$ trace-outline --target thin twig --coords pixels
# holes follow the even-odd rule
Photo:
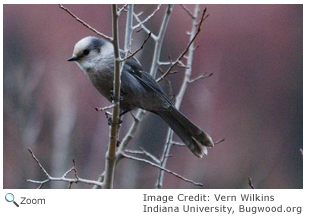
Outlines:
[[[213,143],[216,145],[225,141],[225,138],[224,138],[222,139],[221,139]]]
[[[44,184],[45,184],[52,181],[59,181],[71,183],[70,185],[69,183],[69,187],[71,187],[72,183],[82,183],[92,185],[102,186],[102,182],[95,181],[81,178],[78,177],[76,168],[75,159],[73,162],[73,167],[64,173],[63,176],[59,177],[53,177],[49,175],[49,174],[42,165],[36,157],[33,152],[29,147],[28,150],[34,160],[35,160],[39,167],[44,173],[47,177],[47,179],[41,181],[29,179],[27,181],[32,183],[39,184],[38,189],[42,188]],[[75,173],[75,179],[65,177],[72,171],[76,172]]]
[[[171,144],[174,146],[185,147],[187,146],[183,143],[171,141]]]
[[[155,10],[142,21],[139,20],[138,24],[133,27],[133,29],[137,29],[139,28],[147,22],[154,16],[156,12],[160,10],[161,6],[161,4],[159,4]],[[134,15],[138,18],[141,14],[136,14]]]
[[[153,160],[155,163],[159,164],[160,162],[160,160],[152,154],[148,152],[144,149],[141,147],[140,146],[141,151],[133,150],[125,150],[126,153],[135,154],[141,154],[146,156]]]
[[[135,51],[129,55],[120,60],[122,62],[127,60],[131,58],[137,54],[140,50],[142,50],[146,42],[147,42],[151,35],[151,32],[150,32],[147,37],[139,48]]]
[[[117,105],[114,103],[108,106],[102,107],[104,108],[95,107],[96,111],[105,111],[113,108]]]
[[[47,177],[48,178],[50,178],[50,175],[49,174],[41,164],[39,161],[35,156],[33,152],[29,147],[28,150],[32,157],[36,162],[40,168],[45,174]]]
[[[123,10],[124,12],[125,10],[128,5],[129,4],[124,4],[120,9],[119,7],[117,12],[118,16],[120,16]]]
[[[192,19],[194,19],[194,15],[192,13],[184,4],[180,4],[180,5],[187,13]]]
[[[206,73],[203,74],[193,79],[191,79],[187,82],[192,83],[202,79],[207,78],[213,75],[213,73],[208,74]]]
[[[255,189],[255,187],[253,185],[252,180],[249,176],[248,178],[248,183],[251,189]]]
[[[65,11],[70,15],[76,20],[87,28],[94,32],[96,34],[111,42],[112,41],[112,37],[110,37],[100,32],[91,26],[90,25],[79,18],[67,8],[60,4],[58,4],[59,7]]]
[[[135,157],[122,153],[122,156],[125,158],[141,162],[148,164],[154,167],[159,168],[159,169],[171,174],[184,181],[192,184],[198,186],[203,186],[203,184],[195,182],[180,175],[168,169],[166,169],[166,168],[151,162],[152,161],[150,161],[143,159]]]

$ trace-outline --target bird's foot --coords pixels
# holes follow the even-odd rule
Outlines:
[[[115,101],[113,100],[115,99],[113,90],[111,90],[110,93],[110,97],[111,101]],[[121,93],[120,95],[120,101],[124,100],[123,99],[123,95]]]

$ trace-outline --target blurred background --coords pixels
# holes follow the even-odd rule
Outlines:
[[[203,188],[249,188],[247,177],[251,177],[256,188],[303,188],[303,164],[300,150],[303,144],[303,5],[203,5],[210,15],[202,26],[202,30],[196,41],[199,48],[195,51],[193,65],[193,78],[207,71],[215,75],[189,85],[180,110],[195,123],[211,135],[215,141],[225,138],[224,142],[217,145],[202,159],[197,159],[187,148],[173,147],[166,167],[185,177],[204,184]],[[104,169],[108,141],[109,129],[104,113],[95,111],[95,107],[102,107],[110,104],[92,86],[85,75],[76,64],[65,61],[71,56],[75,43],[83,37],[94,34],[79,23],[56,5],[4,5],[4,104],[4,188],[37,188],[38,185],[25,181],[29,179],[42,180],[46,178],[26,149],[30,147],[50,175],[60,177],[72,166],[72,159],[75,159],[79,177],[96,180]],[[169,61],[169,55],[175,60],[188,43],[187,31],[191,30],[191,19],[181,6],[175,5],[165,37],[161,60]],[[116,166],[115,188],[154,188],[159,170],[145,164],[124,159]],[[160,118],[148,113],[144,119],[134,139],[127,148],[134,150],[142,147],[156,156],[161,156],[165,141],[167,126]],[[111,5],[65,5],[80,18],[107,35],[111,35]],[[150,69],[154,43],[150,40],[137,56],[146,70]],[[166,173],[163,188],[198,188]],[[163,5],[158,13],[145,25],[155,33],[158,31],[167,5]],[[174,93],[177,94],[183,78],[183,69],[177,68],[178,73],[167,76],[172,83]],[[145,17],[155,9],[157,5],[135,5],[135,12],[144,12],[141,17]],[[143,31],[134,34],[133,50],[139,47],[147,35]],[[133,118],[129,114],[125,116],[120,138],[127,133]],[[55,182],[43,186],[45,188],[67,188],[67,183]],[[125,24],[125,14],[120,19],[120,38],[122,47]],[[84,184],[73,184],[72,188],[92,188]],[[194,5],[186,5],[193,12]],[[160,83],[167,89],[165,81]]]

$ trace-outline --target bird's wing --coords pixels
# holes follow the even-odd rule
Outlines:
[[[161,87],[150,74],[145,71],[140,64],[135,58],[131,58],[127,60],[124,67],[125,67],[126,71],[132,75],[145,87],[149,88],[161,97],[163,97],[169,104],[173,105],[173,104],[168,97]]]

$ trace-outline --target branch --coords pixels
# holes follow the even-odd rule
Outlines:
[[[85,179],[78,177],[77,172],[75,161],[74,159],[73,162],[73,167],[71,168],[67,171],[60,177],[53,177],[50,175],[49,174],[41,164],[34,154],[32,150],[29,147],[28,150],[32,157],[36,162],[41,170],[43,171],[47,178],[48,179],[46,179],[42,181],[28,179],[27,181],[30,182],[37,184],[39,184],[39,189],[43,187],[43,185],[49,182],[54,181],[59,181],[68,182],[70,188],[73,183],[82,183],[91,185],[100,186],[102,185],[102,182],[95,181],[91,180]],[[72,171],[74,171],[75,179],[65,177]]]
[[[216,145],[225,141],[225,138],[224,138],[220,140],[213,143]]]
[[[184,181],[192,184],[198,186],[203,186],[203,184],[195,182],[180,175],[172,171],[161,166],[144,159],[138,158],[122,153],[122,157],[133,160],[140,162],[142,162],[150,165],[156,168],[160,168],[159,169],[171,174]]]
[[[124,12],[125,10],[128,5],[129,4],[124,4],[122,7],[117,9],[117,15],[120,16],[123,10]]]
[[[180,5],[187,13],[192,19],[195,19],[194,15],[193,15],[189,9],[183,4],[180,4]]]
[[[79,18],[74,14],[67,8],[60,4],[57,5],[61,8],[61,9],[65,11],[70,15],[76,20],[86,27],[87,28],[94,32],[96,34],[100,36],[108,41],[112,42],[112,37],[110,37],[100,32],[85,22]]]
[[[177,59],[168,69],[162,76],[157,79],[157,82],[161,81],[164,77],[168,75],[173,68],[185,55],[188,51],[191,46],[197,37],[201,30],[201,26],[202,24],[208,16],[206,13],[207,9],[205,8],[203,11],[201,18],[198,24],[197,25],[197,30],[194,35],[191,39],[189,43],[185,49],[180,55]],[[193,34],[192,31],[191,34]]]
[[[133,29],[136,29],[142,27],[140,26],[144,26],[144,24],[150,20],[155,14],[156,12],[160,10],[161,6],[161,4],[159,4],[155,10],[142,21],[139,20],[139,15],[141,14],[137,15],[139,14],[134,14],[135,18],[138,20],[138,24],[133,27]]]
[[[148,157],[154,161],[155,163],[159,164],[160,162],[160,160],[156,157],[142,148],[141,149],[140,147],[141,151],[132,150],[128,150],[124,151],[127,153],[134,154],[142,154]]]
[[[105,174],[104,180],[101,188],[109,188],[107,189],[113,188],[114,175],[116,160],[116,151],[118,135],[118,128],[120,109],[120,103],[121,73],[121,69],[120,54],[119,47],[118,26],[118,22],[117,5],[113,3],[112,7],[113,25],[113,38],[112,42],[114,50],[114,84],[113,91],[114,97],[113,104],[116,104],[113,108],[112,121],[110,132],[110,139],[107,154],[106,153]]]
[[[251,189],[255,189],[255,187],[253,185],[252,180],[249,176],[248,178],[248,183]]]
[[[151,32],[150,32],[147,37],[142,44],[139,49],[138,49],[134,52],[120,60],[122,62],[123,62],[129,59],[134,56],[141,50],[142,50],[146,42],[147,42],[151,35]]]
[[[192,83],[202,79],[207,78],[213,75],[213,73],[208,74],[206,73],[203,74],[193,79],[191,79],[187,82]]]

